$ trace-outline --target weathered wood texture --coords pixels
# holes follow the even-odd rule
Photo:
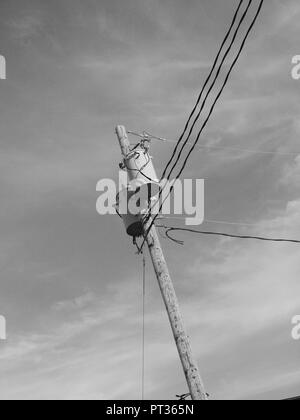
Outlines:
[[[206,400],[207,398],[203,383],[201,379],[198,367],[196,361],[193,359],[191,347],[189,339],[185,331],[183,320],[181,315],[177,298],[175,291],[163,253],[155,227],[152,227],[147,237],[147,242],[152,261],[166,309],[168,314],[174,337],[189,389],[193,400]]]

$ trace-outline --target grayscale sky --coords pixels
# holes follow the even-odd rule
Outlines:
[[[96,183],[101,178],[117,178],[120,153],[114,129],[118,122],[133,130],[148,130],[166,138],[177,139],[192,108],[238,2],[231,0],[0,0],[0,53],[7,59],[7,80],[0,80],[0,186],[1,198],[0,221],[0,314],[6,316],[8,340],[0,343],[0,399],[138,399],[141,395],[141,344],[142,264],[117,217],[96,214]],[[163,244],[202,375],[212,399],[284,398],[300,393],[300,343],[291,339],[291,318],[300,312],[300,249],[298,245],[268,243],[179,235],[185,242],[185,248],[163,240]],[[299,105],[300,83],[291,78],[291,58],[299,52],[299,0],[266,0],[264,9],[211,121],[201,140],[203,145],[226,146],[296,154],[261,155],[231,150],[203,150],[195,152],[184,175],[188,178],[206,178],[206,218],[211,220],[248,223],[255,226],[231,226],[204,224],[204,228],[239,233],[298,238],[300,234],[300,182]],[[146,398],[174,398],[175,394],[186,392],[186,386],[152,267],[148,263],[147,278],[146,360]],[[151,151],[157,170],[161,172],[172,150],[172,144],[154,143]]]

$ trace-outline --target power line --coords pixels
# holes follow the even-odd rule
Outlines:
[[[197,102],[187,122],[183,132],[178,141],[172,156],[163,172],[161,179],[165,179],[164,178],[167,172],[168,167],[171,165],[172,161],[175,156],[180,143],[187,131],[189,125],[200,103],[202,96],[209,81],[217,65],[219,58],[235,24],[237,17],[244,0],[241,0],[235,13],[232,22],[228,31],[222,43],[209,75],[207,78],[198,98]],[[167,178],[170,179],[171,174],[179,160],[181,156],[183,149],[190,137],[193,129],[203,110],[209,95],[214,87],[219,76],[224,63],[235,42],[237,35],[244,20],[247,14],[251,4],[253,0],[249,0],[248,5],[244,13],[241,18],[230,45],[225,54],[218,69],[217,73],[207,94],[206,95],[199,112],[194,122],[187,138],[182,148],[174,166],[172,168]],[[165,185],[161,190],[159,194],[159,201],[165,188]],[[137,135],[137,133],[133,133],[131,134]]]
[[[230,35],[236,21],[239,12],[244,0],[241,0],[236,11],[229,29],[224,39],[218,52],[210,72],[204,84],[197,101],[195,106],[192,111],[191,115],[190,115],[186,124],[183,132],[179,139],[171,157],[168,163],[167,164],[162,176],[162,178],[164,178],[171,163],[177,152],[179,145],[187,131],[189,125],[196,111],[196,110],[200,103],[202,96],[207,85],[215,69],[220,56],[223,49]]]
[[[184,245],[184,242],[176,239],[171,236],[170,233],[175,231],[180,232],[184,232],[204,235],[215,236],[227,237],[228,238],[243,239],[256,240],[261,241],[272,242],[291,243],[300,244],[300,240],[289,239],[275,238],[270,238],[261,236],[239,235],[230,234],[219,232],[202,231],[193,229],[185,228],[171,227],[163,225],[157,225],[156,227],[165,229],[167,238],[180,245]]]
[[[247,15],[249,8],[253,0],[249,0],[248,5],[244,13],[241,18],[232,40],[229,47],[226,52],[222,60],[215,77],[205,98],[202,104],[199,112],[195,119],[189,134],[182,147],[176,161],[168,175],[167,179],[170,180],[171,173],[172,173],[181,156],[183,149],[186,145],[191,135],[193,129],[203,110],[207,100],[218,78],[224,63],[227,57],[233,46],[242,23]],[[229,30],[227,34],[218,53],[212,69],[203,87],[196,105],[194,108],[182,135],[179,140],[176,146],[172,157],[163,172],[162,179],[164,179],[168,168],[172,160],[175,155],[181,141],[188,128],[188,126],[201,100],[204,91],[212,75],[222,51],[225,44],[236,21],[237,16],[243,2],[240,2],[238,7],[236,11],[231,25]],[[158,196],[160,201],[165,185]],[[170,193],[173,191],[171,189]]]
[[[208,116],[202,126],[195,141],[184,162],[181,169],[177,175],[176,180],[180,177],[185,168],[190,157],[195,148],[204,129],[207,125],[216,106],[229,80],[231,74],[235,66],[238,61],[245,46],[247,40],[255,24],[263,6],[264,0],[261,0],[259,6],[252,22],[246,34],[240,47],[239,51],[230,68],[223,84],[211,108]],[[153,219],[147,232],[146,233],[146,238],[155,222],[157,214]],[[169,193],[165,199],[166,200],[174,190],[174,187],[172,186]],[[159,213],[163,206],[163,202],[160,206]],[[151,213],[150,213],[147,220],[151,217]],[[161,193],[159,198],[161,198]]]
[[[245,36],[238,53],[232,64],[230,68],[223,84],[211,108],[209,113],[200,130],[195,141],[184,162],[181,169],[178,174],[176,178],[177,179],[180,177],[186,166],[188,161],[198,142],[202,133],[206,127],[221,96],[229,80],[231,74],[235,66],[238,61],[245,46],[247,40],[254,26],[262,8],[264,1],[265,0],[261,0],[258,9],[252,22]]]
[[[211,108],[208,116],[203,124],[193,145],[185,160],[183,165],[179,173],[176,178],[176,181],[180,177],[184,169],[191,154],[194,150],[197,144],[202,133],[208,122],[221,95],[227,84],[232,71],[236,64],[242,52],[245,45],[247,39],[254,25],[259,14],[264,0],[262,0],[259,7],[254,19],[251,24],[248,30],[237,55],[230,68],[222,87],[213,104]],[[179,155],[169,174],[169,178],[178,161],[187,142],[191,134],[193,128],[192,128],[186,141],[182,147]],[[241,19],[240,25],[243,20],[244,20],[247,13],[251,4],[251,0],[249,0],[248,6]],[[225,55],[226,55],[232,46],[235,40],[237,34],[236,30],[234,37],[230,46]],[[173,187],[172,187],[167,197],[173,192]],[[223,64],[223,60],[220,66],[218,72],[219,73]],[[199,117],[202,110],[202,107],[197,117]],[[159,198],[161,198],[162,193],[161,191]],[[213,83],[214,85],[217,75]],[[207,95],[205,99],[206,100],[208,95]],[[240,26],[239,24],[238,30]]]
[[[187,137],[179,153],[175,162],[172,167],[167,176],[167,180],[169,181],[172,173],[180,159],[184,148],[185,148],[191,136],[193,130],[196,124],[199,119],[206,104],[207,100],[211,93],[219,77],[221,71],[223,67],[224,63],[234,44],[239,31],[242,24],[245,19],[253,0],[249,0],[247,7],[243,14],[235,31],[233,37],[229,46],[225,53],[219,66],[217,72],[209,89],[202,103],[199,111],[194,121]],[[242,5],[243,1],[242,0],[239,4],[228,32],[227,33],[218,53],[210,73],[200,93],[196,106],[195,106],[182,134],[173,152],[172,156],[163,172],[161,179],[164,179],[167,173],[167,170],[176,154],[178,148],[184,136],[187,131],[189,124],[200,102],[205,89],[215,69],[222,51],[230,35],[232,28],[233,28],[240,9]],[[159,194],[159,201],[162,196],[165,186],[164,186]],[[171,189],[170,193],[173,191]]]
[[[212,150],[221,150],[236,151],[249,153],[256,154],[272,155],[287,156],[296,156],[300,155],[300,152],[288,152],[270,151],[266,151],[258,149],[249,149],[238,147],[232,146],[215,146],[197,145],[196,149],[203,150],[203,149]],[[147,132],[147,134],[151,139],[163,142],[163,143],[167,143],[176,144],[177,142],[178,141],[155,136]],[[192,147],[193,143],[192,142],[188,142],[187,145],[191,145]]]
[[[219,66],[218,70],[212,83],[207,93],[199,111],[197,115],[186,139],[182,146],[176,159],[167,177],[168,181],[172,173],[175,169],[177,164],[178,163],[187,144],[191,136],[195,126],[200,117],[205,106],[208,98],[210,95],[218,79],[226,59],[233,47],[242,24],[247,16],[248,12],[253,0],[249,0],[247,7],[242,16],[235,32],[232,40]],[[166,172],[164,171],[163,179]]]

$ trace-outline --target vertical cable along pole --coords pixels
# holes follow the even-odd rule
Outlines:
[[[142,352],[142,401],[144,401],[145,397],[145,307],[146,301],[145,303],[146,295],[146,258],[143,250],[142,252],[143,264],[143,277],[142,294],[143,292],[142,301]]]

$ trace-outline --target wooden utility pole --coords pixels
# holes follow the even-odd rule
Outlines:
[[[162,295],[171,325],[175,341],[181,361],[190,393],[193,400],[207,400],[207,395],[204,388],[196,362],[193,358],[189,339],[185,331],[182,317],[179,309],[179,305],[166,262],[156,230],[154,225],[148,234],[146,239],[154,268]],[[130,152],[130,143],[124,126],[118,126],[116,130],[120,145],[123,157],[126,158]],[[144,226],[144,231],[145,235],[151,225],[152,219]]]

